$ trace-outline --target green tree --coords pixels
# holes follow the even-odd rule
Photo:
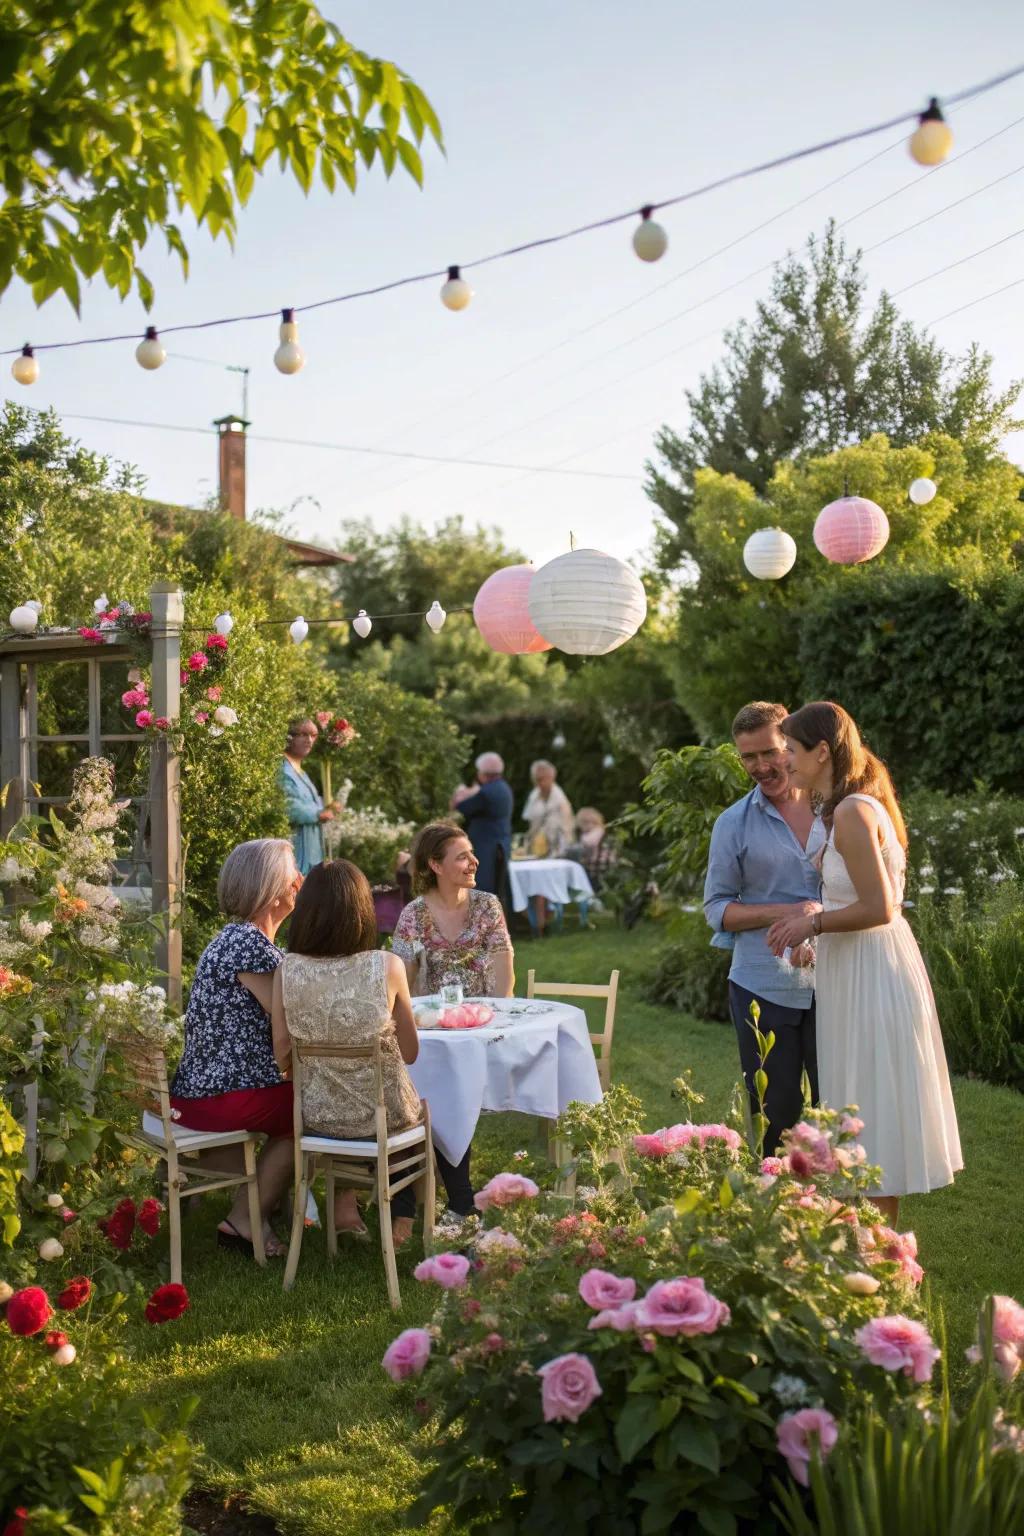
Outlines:
[[[647,493],[665,520],[659,538],[659,560],[666,569],[700,558],[693,523],[700,469],[733,476],[764,493],[782,461],[827,453],[881,432],[897,447],[916,442],[937,431],[961,441],[972,470],[980,468],[1014,424],[1010,417],[1021,386],[997,393],[991,379],[991,358],[973,346],[962,359],[954,359],[925,333],[903,319],[885,292],[869,312],[860,252],[850,250],[831,222],[821,239],[809,238],[804,256],[792,255],[776,267],[768,298],[757,303],[753,321],[742,321],[725,335],[725,355],[686,397],[691,419],[684,432],[665,425],[655,440],[660,462],[648,465]]]
[[[0,7],[0,173],[6,196],[0,210],[0,293],[18,276],[29,285],[37,305],[62,291],[78,311],[81,280],[99,276],[124,298],[134,286],[147,309],[154,299],[152,284],[136,262],[150,234],[160,230],[188,273],[188,251],[178,220],[186,216],[216,236],[234,237],[239,207],[247,202],[257,177],[273,158],[308,192],[317,176],[332,191],[339,181],[354,191],[360,170],[379,161],[388,176],[399,165],[421,183],[420,145],[427,134],[441,144],[439,121],[421,89],[395,65],[360,52],[309,0],[4,0]]]

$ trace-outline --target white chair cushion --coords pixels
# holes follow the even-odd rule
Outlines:
[[[171,1127],[175,1146],[181,1151],[244,1143],[254,1134],[241,1130],[210,1132],[175,1125]],[[163,1123],[162,1119],[150,1111],[145,1111],[142,1118],[142,1128],[144,1136],[161,1146],[166,1145]]]
[[[377,1140],[339,1139],[314,1135],[304,1135],[301,1140],[302,1151],[324,1155],[355,1156],[371,1159],[377,1159]],[[421,1143],[425,1140],[425,1128],[421,1124],[389,1136],[387,1140],[387,1151],[395,1151]]]

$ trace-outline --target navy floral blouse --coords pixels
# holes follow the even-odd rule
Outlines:
[[[277,1085],[283,1082],[274,1057],[270,1018],[250,991],[238,979],[238,973],[273,974],[284,955],[259,929],[248,923],[228,923],[203,951],[197,966],[186,1013],[184,1050],[170,1091],[179,1098],[195,1099]]]

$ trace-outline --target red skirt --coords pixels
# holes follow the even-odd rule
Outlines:
[[[195,1099],[170,1096],[170,1104],[177,1113],[176,1123],[188,1129],[211,1132],[237,1130],[262,1133],[271,1138],[291,1138],[294,1131],[293,1108],[293,1084],[288,1082],[256,1089],[235,1091]]]

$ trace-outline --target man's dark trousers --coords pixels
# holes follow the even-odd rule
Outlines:
[[[774,1031],[775,1043],[764,1065],[768,1078],[765,1108],[769,1123],[764,1142],[764,1155],[775,1154],[782,1132],[800,1121],[803,1111],[802,1072],[806,1070],[810,1085],[812,1105],[818,1103],[818,1079],[815,1028],[815,1004],[812,992],[808,1008],[795,1009],[766,1001],[731,980],[729,986],[730,1009],[737,1035],[742,1069],[753,1116],[759,1112],[753,1077],[760,1065],[756,1040],[750,1022],[750,1003],[756,1001],[760,1009],[759,1028],[763,1036]]]

